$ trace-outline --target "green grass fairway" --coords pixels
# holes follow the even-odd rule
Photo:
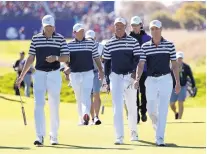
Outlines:
[[[33,99],[28,99],[23,97],[27,117],[28,125],[24,127],[21,112],[21,107],[19,102],[19,97],[0,94],[0,120],[1,124],[0,131],[0,154],[77,154],[81,153],[88,154],[142,154],[204,154],[206,145],[205,136],[206,138],[206,128],[205,117],[206,113],[205,108],[186,108],[183,119],[175,121],[174,116],[170,110],[169,113],[166,134],[166,142],[169,147],[156,147],[154,144],[154,133],[149,119],[147,123],[142,123],[138,126],[140,142],[129,142],[129,132],[126,118],[124,115],[125,123],[125,145],[114,145],[114,136],[112,108],[106,106],[105,114],[100,116],[103,122],[103,124],[99,126],[77,126],[78,118],[76,105],[63,103],[60,106],[60,118],[59,141],[60,145],[50,147],[48,135],[45,139],[45,146],[38,148],[32,145],[35,138],[33,114]],[[45,108],[47,124],[47,135],[49,132],[49,116],[48,103]]]

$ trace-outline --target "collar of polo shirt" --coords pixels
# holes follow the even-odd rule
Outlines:
[[[75,38],[76,43],[77,42],[80,42],[87,40],[86,39],[84,36],[83,39],[80,41],[79,40]]]
[[[153,38],[151,38],[151,45],[154,44],[155,44],[153,40]],[[163,42],[164,40],[163,36],[162,38],[161,36],[161,41],[159,42]]]
[[[126,32],[123,36],[123,37],[120,38],[115,35],[116,39],[120,39],[128,37],[127,36]]]
[[[46,32],[42,31],[42,35],[45,35],[45,33]],[[53,32],[52,36],[54,36],[56,33],[57,32]]]

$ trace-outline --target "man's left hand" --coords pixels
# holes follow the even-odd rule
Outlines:
[[[102,81],[104,77],[104,74],[102,70],[100,71],[99,72],[99,79]]]
[[[134,82],[134,87],[135,89],[139,89],[139,82],[140,81],[136,80]]]
[[[180,84],[176,84],[175,87],[175,93],[178,94],[179,94],[179,93],[181,89],[181,88]]]
[[[131,75],[131,79],[132,77],[135,81],[136,76],[136,72],[133,72]]]
[[[52,63],[56,61],[56,56],[48,56],[47,58],[46,56],[46,60],[48,63]]]

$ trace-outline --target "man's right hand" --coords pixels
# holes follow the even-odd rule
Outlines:
[[[67,68],[63,71],[64,73],[69,75],[70,73],[70,68]]]
[[[108,94],[110,91],[110,85],[108,84],[106,84],[106,89]]]
[[[68,82],[69,80],[69,74],[65,74],[65,78]]]
[[[66,80],[69,81],[70,68],[66,68],[64,71],[65,77]]]
[[[24,78],[21,76],[17,79],[16,84],[16,85],[19,89],[20,88],[21,82],[22,82]]]
[[[136,80],[134,82],[134,87],[135,89],[139,89],[139,82],[140,81]]]

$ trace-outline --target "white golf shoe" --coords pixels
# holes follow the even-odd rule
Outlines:
[[[123,144],[123,136],[122,136],[118,138],[117,138],[114,144],[116,145],[120,145]]]
[[[55,137],[50,136],[50,144],[53,145],[57,145],[58,143],[58,139]]]
[[[131,131],[131,141],[138,141],[138,136],[136,131]]]

